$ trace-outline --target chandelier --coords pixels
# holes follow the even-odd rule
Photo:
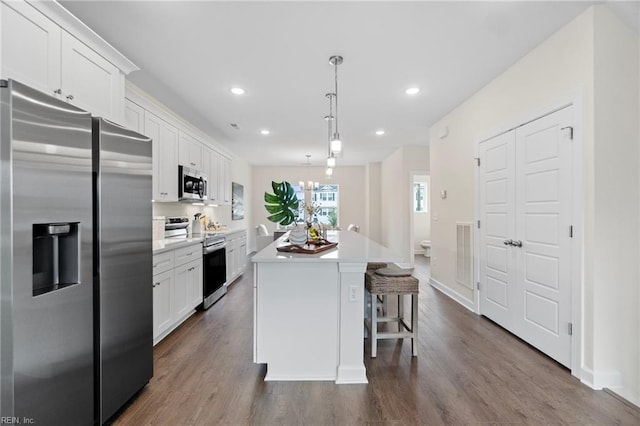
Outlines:
[[[299,182],[299,187],[304,190],[310,191],[314,189],[318,189],[319,187],[319,182],[315,182],[310,179],[310,159],[311,155],[307,154],[306,156],[307,160],[306,164],[307,168],[307,180],[305,185],[305,181],[301,180]]]

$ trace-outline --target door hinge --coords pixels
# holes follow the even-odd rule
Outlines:
[[[562,130],[560,131],[568,129],[569,131],[569,135],[571,140],[573,140],[574,132],[574,128],[571,126],[565,126],[567,127],[563,127],[559,130]]]
[[[474,158],[476,161],[478,167],[480,166],[481,162],[480,158],[478,157],[474,157]]]
[[[569,237],[572,238],[573,238],[573,228],[572,224],[569,228]]]
[[[477,285],[477,290],[480,290],[480,283],[478,280]]]
[[[480,229],[481,227],[481,225],[480,220],[477,220],[477,228]]]
[[[573,334],[572,325],[572,324],[570,321],[568,324],[568,334],[571,335]]]

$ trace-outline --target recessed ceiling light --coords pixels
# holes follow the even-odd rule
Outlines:
[[[376,133],[375,131],[376,135],[380,136],[385,134],[385,131],[383,129],[379,129],[381,130],[377,130]]]
[[[420,92],[420,88],[416,87],[411,87],[406,90],[405,93],[409,95],[414,95]]]
[[[231,93],[232,93],[236,95],[241,95],[245,93],[245,90],[239,87],[234,87],[230,89]]]
[[[263,135],[269,135],[270,133],[270,131],[266,129],[264,129],[259,132]]]

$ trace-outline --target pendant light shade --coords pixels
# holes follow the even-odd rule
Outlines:
[[[330,148],[332,153],[335,154],[340,154],[342,151],[342,141],[338,138],[334,139],[330,142]]]
[[[327,166],[328,168],[332,168],[336,166],[336,159],[333,155],[329,155],[331,156],[327,157]]]
[[[331,177],[333,173],[333,168],[329,167],[328,166],[325,172],[327,177]]]

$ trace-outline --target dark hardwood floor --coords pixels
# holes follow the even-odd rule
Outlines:
[[[154,353],[154,376],[149,384],[113,422],[120,425],[241,425],[246,424],[269,425],[311,424],[317,425],[384,424],[398,425],[417,424],[573,424],[577,425],[640,424],[640,412],[604,392],[591,390],[570,375],[569,371],[486,319],[475,315],[432,288],[428,285],[429,269],[425,258],[417,255],[415,275],[420,279],[419,330],[419,357],[411,358],[409,341],[388,340],[379,342],[377,359],[369,358],[369,349],[365,344],[365,358],[369,385],[337,385],[331,382],[263,382],[266,366],[252,363],[252,267],[230,287],[227,295],[207,311],[197,313],[156,347]]]

